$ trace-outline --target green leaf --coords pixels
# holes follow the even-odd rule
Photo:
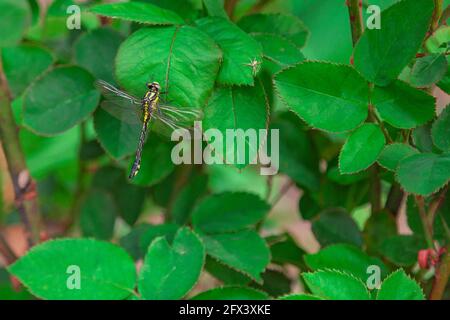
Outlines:
[[[149,247],[154,240],[159,237],[164,237],[168,243],[172,243],[175,236],[179,228],[179,226],[175,224],[171,223],[163,223],[165,224],[152,225],[148,225],[148,228],[141,235],[139,241],[139,245],[142,252],[146,253]]]
[[[306,127],[297,116],[290,112],[286,112],[277,119],[271,123],[270,130],[279,130],[279,167],[280,171],[286,174],[297,183],[301,186],[311,190],[318,190],[320,181],[318,165],[319,161],[317,154],[313,152],[314,146],[311,136]],[[277,152],[275,148],[272,152],[272,146],[270,143],[270,153]]]
[[[47,73],[31,85],[25,93],[23,105],[23,110],[24,124],[33,131],[43,135],[53,135],[61,133],[69,129],[83,121],[94,111],[98,104],[100,95],[93,85],[94,80],[91,75],[81,68],[73,66],[66,66],[62,67],[58,67]]]
[[[357,182],[361,181],[367,178],[368,176],[367,172],[362,172],[355,174],[340,174],[338,166],[336,166],[329,169],[328,169],[327,173],[327,177],[329,180],[334,182],[340,185],[352,185]]]
[[[443,25],[432,34],[427,40],[425,44],[426,44],[426,48],[428,52],[435,53],[445,53],[447,49],[448,45],[448,43],[450,40],[450,27],[445,25]]]
[[[268,295],[261,291],[246,287],[230,286],[226,286],[212,289],[201,293],[193,297],[192,300],[268,300]]]
[[[287,264],[291,264],[299,267],[300,268],[304,268],[302,258],[305,253],[303,249],[300,248],[292,237],[288,234],[283,234],[276,238],[278,239],[266,238],[266,240],[270,245],[271,254],[272,260],[271,262],[281,265]]]
[[[419,151],[409,145],[402,143],[391,143],[393,144],[386,145],[379,157],[377,161],[382,166],[387,169],[391,171],[396,171],[398,165],[400,161],[412,155],[420,153]]]
[[[347,273],[336,270],[328,270],[324,271],[319,271],[311,273],[303,273],[302,276],[313,295],[326,299],[337,300],[370,300],[370,296],[363,282],[359,279]]]
[[[197,175],[192,178],[189,183],[180,190],[176,196],[171,209],[171,216],[175,223],[182,225],[188,222],[194,208],[200,197],[204,195],[207,191],[208,176],[204,175]]]
[[[425,196],[434,193],[447,184],[450,179],[450,154],[437,155],[439,154],[424,153],[426,154],[419,154],[408,157],[401,161],[398,167],[396,176],[397,180],[407,193],[408,192]]]
[[[225,18],[229,18],[224,8],[224,0],[203,0],[203,3],[210,17],[211,16],[215,16]]]
[[[168,91],[167,99],[182,106],[197,107],[203,106],[213,88],[219,67],[219,61],[221,57],[221,52],[212,39],[204,33],[196,28],[189,26],[167,27],[143,28],[132,34],[121,46],[116,58],[116,75],[119,82],[132,93],[141,96],[145,90],[145,84],[153,76],[152,80],[160,83],[163,91]]]
[[[431,54],[417,60],[413,67],[411,71],[411,79],[410,77],[411,84],[417,87],[428,87],[438,82],[443,78],[447,71],[448,65],[447,60],[444,54]]]
[[[284,68],[290,65],[296,64],[305,60],[305,58],[297,46],[290,41],[286,39],[281,36],[273,34],[254,34],[253,37],[255,39],[262,45],[263,51],[263,55],[266,61],[264,65],[277,66],[270,68],[272,75]]]
[[[248,192],[257,195],[262,198],[264,198],[268,191],[267,181],[266,177],[260,174],[259,168],[255,167],[249,167],[241,171],[236,170],[236,168],[231,166],[218,165],[211,165],[207,167],[208,179],[208,186],[211,192],[215,193],[228,192]]]
[[[428,152],[433,153],[439,153],[439,151],[434,145],[431,132],[432,127],[431,122],[427,124],[419,127],[413,130],[412,137],[413,142],[416,148],[420,151],[426,153]]]
[[[165,142],[155,134],[150,134],[145,144],[143,149],[141,167],[139,173],[132,181],[135,184],[142,186],[150,186],[159,182],[169,175],[174,170],[175,166],[171,158],[172,144]],[[129,167],[130,169],[134,159],[132,159]]]
[[[351,134],[342,148],[339,158],[339,168],[341,173],[348,174],[356,173],[366,169],[372,165],[377,159],[384,147],[386,141],[383,133],[379,126],[375,124],[367,123],[360,127]]]
[[[205,267],[206,271],[214,277],[219,280],[226,285],[248,285],[252,280],[247,276],[227,266],[213,258],[207,256]]]
[[[99,28],[84,34],[80,36],[74,46],[75,54],[74,54],[76,63],[87,70],[98,79],[101,79],[111,83],[115,83],[113,75],[114,60],[118,49],[123,39],[122,35],[118,32],[112,29],[106,28]]]
[[[424,294],[419,284],[408,276],[401,268],[388,276],[383,282],[379,291],[377,295],[377,300],[425,300]]]
[[[365,244],[367,248],[367,252],[371,254],[379,254],[379,248],[382,242],[387,238],[392,236],[397,235],[397,227],[395,218],[390,212],[384,211],[379,214],[371,215],[365,224],[363,231],[364,239]]]
[[[235,233],[228,233],[212,235],[203,235],[201,236],[205,244],[207,254],[234,269],[243,273],[258,282],[262,280],[261,275],[270,261],[270,252],[264,240],[254,231],[242,231]]]
[[[132,225],[136,222],[143,208],[146,195],[146,189],[130,184],[122,169],[110,166],[106,166],[97,171],[94,176],[92,184],[92,188],[100,188],[107,192],[113,197],[112,201],[117,209],[119,214],[127,224]]]
[[[90,11],[103,16],[152,25],[164,25],[183,24],[184,20],[174,12],[169,10],[163,9],[157,6],[148,3],[136,2],[127,2],[123,3],[113,3],[97,5],[89,9]]]
[[[343,244],[335,244],[337,245],[332,245],[320,250],[318,253],[305,255],[304,259],[309,268],[315,271],[322,269],[334,269],[346,272],[358,278],[362,281],[364,281],[368,278],[367,268],[372,265],[378,266],[382,271],[382,279],[387,273],[387,268],[380,259],[369,256],[358,248],[351,245]]]
[[[387,238],[383,241],[380,246],[379,251],[384,257],[393,263],[400,266],[411,266],[418,261],[417,260],[419,250],[428,248],[424,238],[414,235],[398,235]]]
[[[182,228],[177,232],[171,248],[165,238],[158,238],[153,241],[148,250],[144,262],[139,278],[138,285],[139,291],[144,299],[152,300],[171,299],[179,299],[186,295],[194,286],[198,280],[203,267],[205,254],[203,245],[200,239],[197,235],[187,228]]]
[[[103,240],[109,240],[113,235],[114,227],[117,213],[117,209],[114,205],[114,199],[109,194],[104,191],[98,191],[92,190],[85,198],[81,206],[80,224],[84,237],[94,237]]]
[[[59,170],[64,170],[68,167],[75,167],[78,160],[78,151],[80,140],[79,128],[75,127],[60,135],[51,137],[44,137],[36,135],[25,129],[20,131],[19,136],[22,148],[24,153],[27,166],[33,178],[40,180],[53,174]],[[68,179],[67,172],[64,178]]]
[[[195,19],[199,14],[202,9],[202,0],[169,0],[171,1],[163,0],[137,0],[139,1],[153,4],[163,9],[170,10],[175,12],[186,20],[191,21]]]
[[[379,87],[375,87],[372,99],[372,101],[380,115],[382,119],[391,125],[397,128],[406,129],[414,128],[426,123],[434,117],[435,113],[435,98],[427,93],[423,91],[416,89],[401,81],[397,80],[390,85],[384,88]]]
[[[247,32],[255,34],[255,33],[266,34],[273,34],[281,36],[293,42],[296,46],[301,47],[305,44],[309,33],[302,21],[293,15],[281,14],[260,14],[248,15],[244,17],[238,22],[238,26]]]
[[[2,0],[0,3],[0,47],[4,47],[14,45],[19,42],[23,35],[24,35],[25,29],[31,22],[31,12],[29,4],[26,0]]]
[[[224,160],[229,161],[238,168],[242,168],[256,159],[257,154],[263,143],[266,139],[260,139],[259,130],[263,129],[267,129],[269,113],[267,102],[264,90],[261,84],[257,82],[254,87],[217,87],[210,98],[204,111],[203,128],[206,132],[209,128],[220,130],[221,136],[204,132],[205,138],[212,149],[216,145],[214,158],[207,161],[217,163]],[[245,134],[245,144],[241,145],[242,139],[237,138],[239,133]],[[228,129],[233,129],[236,134],[230,136],[227,132]],[[252,136],[253,129],[256,134]]]
[[[368,91],[366,82],[354,69],[348,66],[317,62],[305,62],[278,73],[275,78],[275,87],[283,100],[288,106],[293,111],[310,125],[319,129],[334,132],[341,132],[351,130],[357,127],[367,118],[368,110]]]
[[[263,278],[262,284],[250,283],[251,286],[268,294],[273,297],[281,296],[287,294],[291,293],[291,286],[292,282],[290,278],[282,271],[273,270],[267,269],[262,275],[262,280]]]
[[[247,193],[233,193],[229,192],[220,194],[212,195],[202,200],[193,211],[192,218],[193,227],[199,230],[203,233],[217,233],[238,231],[252,227],[258,222],[262,220],[264,216],[268,213],[270,206],[264,201],[255,195]]]
[[[197,21],[196,22],[197,27],[208,34],[213,39],[214,39],[223,52],[223,60],[217,80],[218,83],[224,85],[254,85],[254,80],[253,78],[254,74],[252,66],[247,65],[254,61],[261,64],[262,59],[262,49],[259,43],[250,36],[228,20],[224,18],[216,17],[208,17]]]
[[[447,68],[446,74],[445,75],[442,80],[436,85],[442,90],[448,94],[450,93],[450,64]]]
[[[10,89],[11,89],[13,96],[17,97],[21,95],[26,88],[42,73],[53,63],[53,58],[50,52],[40,47],[26,44],[14,47],[10,47],[2,48],[1,55],[4,70],[8,83]]]
[[[94,126],[98,141],[105,151],[115,159],[119,159],[132,154],[136,151],[139,140],[139,136],[141,129],[137,126],[120,120],[113,116],[102,108],[98,108],[94,114]]]
[[[359,247],[362,245],[362,236],[355,222],[345,210],[341,209],[328,209],[321,213],[318,219],[313,222],[312,227],[312,231],[322,247],[333,244],[340,243],[346,243],[355,245]]]
[[[289,294],[291,295],[286,295],[278,298],[277,300],[322,300],[322,298],[315,296],[307,294]]]
[[[136,279],[136,273],[133,261],[124,250],[110,243],[88,239],[59,239],[45,242],[32,248],[27,254],[8,267],[9,272],[18,278],[35,296],[45,299],[81,299],[92,300],[103,299],[114,300],[127,298],[133,291]],[[77,272],[70,271],[74,266],[79,268],[80,282],[80,289],[70,289]]]
[[[354,62],[356,69],[360,71],[367,80],[381,86],[387,85],[399,75],[402,70],[414,57],[421,45],[429,28],[434,6],[433,0],[425,0],[421,1],[411,0],[405,0],[397,3],[385,10],[381,12],[381,29],[366,29],[357,44],[354,51]]]
[[[445,152],[450,151],[450,105],[448,105],[441,113],[438,118],[434,123],[431,130],[432,134],[432,138],[435,145],[440,149]]]
[[[121,238],[120,238],[119,242],[122,247],[136,260],[140,259],[144,257],[148,247],[145,248],[145,250],[141,250],[140,243],[141,238],[144,233],[151,227],[149,224],[144,223],[138,225],[131,229],[131,231]]]

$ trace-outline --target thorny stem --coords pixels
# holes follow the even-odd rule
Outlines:
[[[352,36],[353,46],[357,43],[362,34],[364,30],[363,18],[362,13],[362,0],[347,0],[347,3],[349,14],[351,29]]]
[[[29,172],[26,166],[24,156],[22,152],[18,135],[18,128],[16,127],[11,108],[11,102],[12,98],[0,60],[0,139],[5,155],[15,194],[15,202],[23,223],[26,229],[29,245],[37,244],[40,238],[40,215],[36,197],[36,186],[35,182],[31,177]]]

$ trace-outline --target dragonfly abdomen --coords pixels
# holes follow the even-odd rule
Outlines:
[[[146,138],[147,134],[148,124],[149,120],[145,121],[144,120],[143,126],[141,130],[138,147],[136,153],[136,157],[129,175],[129,179],[133,179],[138,173],[140,169],[141,161],[142,157],[142,153]]]

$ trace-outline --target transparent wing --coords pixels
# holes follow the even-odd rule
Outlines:
[[[101,91],[105,99],[101,104],[102,108],[113,116],[124,122],[131,124],[136,124],[141,123],[142,116],[142,112],[141,103],[137,98],[130,95],[108,83],[102,80],[98,80],[96,83],[97,88]]]
[[[95,85],[99,88],[103,95],[107,98],[119,97],[129,101],[131,103],[137,105],[141,105],[141,101],[135,97],[121,90],[106,82],[102,80],[97,80]]]
[[[108,99],[101,102],[101,107],[110,114],[121,121],[130,124],[134,125],[142,123],[142,111],[139,107],[135,105],[131,105],[125,106],[123,101],[117,103],[113,100]]]
[[[194,121],[201,119],[202,113],[200,109],[190,108],[179,108],[162,104],[160,104],[157,111],[153,113],[154,122],[152,128],[159,133],[164,135],[170,137],[173,131],[179,129],[190,129],[194,126]]]

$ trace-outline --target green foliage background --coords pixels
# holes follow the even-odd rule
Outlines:
[[[75,3],[71,0],[56,0],[43,12],[35,0],[0,0],[0,48],[2,67],[12,98],[11,105],[27,167],[36,181],[43,224],[60,226],[50,234],[53,239],[38,244],[12,264],[0,270],[0,299],[93,299],[426,299],[441,265],[449,259],[443,248],[449,245],[450,198],[447,186],[450,179],[450,106],[438,111],[432,91],[435,87],[449,93],[448,52],[450,33],[445,16],[433,33],[429,35],[437,2],[447,7],[449,1],[417,0],[388,0],[368,1],[381,7],[381,30],[366,30],[353,47],[349,15],[345,0],[273,0],[259,8],[259,0],[242,0],[229,12],[226,0],[146,0],[107,4],[92,0],[81,4],[81,30],[70,30],[66,27],[67,7]],[[174,165],[169,157],[174,143],[156,133],[151,133],[144,148],[141,172],[131,183],[126,178],[137,144],[138,131],[98,107],[102,98],[93,85],[96,78],[105,80],[141,97],[148,81],[160,81],[169,101],[179,107],[203,108],[203,129],[280,129],[280,173],[274,177],[260,176],[258,167],[248,163],[236,166]],[[302,190],[298,206],[287,213],[308,221],[321,249],[313,254],[302,248],[286,230],[282,220],[268,215],[287,186]],[[0,221],[3,228],[20,223],[19,212],[0,197]],[[67,286],[69,265],[80,266],[82,288],[74,291]],[[398,234],[396,224],[403,197],[411,235]],[[382,282],[376,289],[367,286],[368,266],[378,265]],[[417,266],[419,251],[437,255],[436,269]],[[220,284],[208,290],[196,285],[207,272]],[[11,286],[7,274],[17,277],[24,286],[17,293]],[[293,279],[286,271],[289,264],[298,268],[300,277]],[[151,223],[156,211],[164,213],[162,224]],[[299,282],[302,292],[290,289]]]

